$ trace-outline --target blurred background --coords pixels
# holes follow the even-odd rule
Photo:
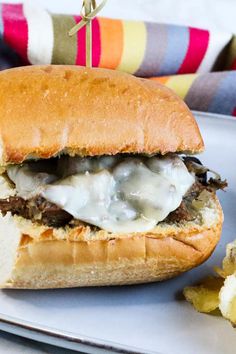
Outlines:
[[[153,21],[168,23],[189,25],[199,27],[224,31],[236,32],[236,23],[235,19],[236,9],[236,0],[108,0],[106,7],[103,10],[100,16],[105,16],[117,18]],[[64,13],[71,13],[75,14],[80,12],[81,4],[81,0],[26,0],[31,3],[38,4],[53,12]],[[17,0],[8,0],[7,3],[19,3],[24,2]],[[0,3],[5,1],[0,0]]]

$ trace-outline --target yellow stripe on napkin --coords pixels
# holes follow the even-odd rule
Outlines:
[[[131,73],[135,73],[141,65],[144,55],[146,47],[147,30],[144,22],[138,21],[123,21],[123,32],[124,44],[123,51],[120,63],[117,68],[117,70],[125,71]]]
[[[168,87],[174,91],[183,99],[184,99],[194,81],[197,78],[198,74],[187,74],[183,75],[173,76],[169,77],[169,78],[165,84]]]

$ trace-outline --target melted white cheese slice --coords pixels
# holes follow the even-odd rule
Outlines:
[[[108,231],[124,233],[131,232],[144,232],[152,229],[159,222],[165,219],[170,212],[178,208],[184,195],[194,182],[194,178],[188,171],[182,160],[176,155],[170,155],[166,157],[124,157],[120,155],[116,157],[86,158],[73,158],[65,156],[59,160],[57,174],[51,174],[33,169],[27,164],[19,167],[13,166],[8,169],[8,175],[16,185],[18,195],[27,198],[39,194],[49,201],[57,205],[68,212],[75,218],[97,226]]]

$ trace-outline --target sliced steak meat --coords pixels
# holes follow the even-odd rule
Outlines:
[[[42,223],[48,225],[48,226],[57,227],[63,226],[67,224],[72,220],[73,216],[56,205],[52,203],[49,202],[42,197],[38,196],[31,200],[31,206],[36,208],[35,213],[36,211],[35,215],[37,215],[41,216],[40,219]]]
[[[14,215],[18,215],[24,218],[52,227],[61,227],[68,224],[72,227],[83,224],[85,224],[79,220],[74,219],[73,216],[56,205],[39,196],[26,200],[20,197],[15,196],[4,199],[0,199],[0,210],[4,216],[7,212],[11,212]],[[197,198],[204,189],[214,193],[218,189],[224,189],[227,185],[227,180],[221,180],[221,177],[215,172],[202,165],[201,161],[192,156],[183,156],[182,158],[189,172],[194,174],[196,178],[196,181],[184,197],[179,207],[168,215],[164,222],[171,222],[176,223],[193,220],[197,217],[197,212],[193,206],[192,201]],[[47,161],[46,171],[52,172],[56,169],[57,163],[57,159]],[[43,161],[43,165],[40,167],[37,163],[36,168],[41,167],[37,172],[43,172],[45,169],[45,161]],[[214,176],[209,179],[207,175],[209,172]],[[33,168],[34,163],[32,165]]]
[[[194,173],[198,181],[203,185],[210,191],[215,191],[220,189],[223,190],[228,186],[227,180],[222,180],[220,175],[214,171],[209,169],[200,162],[200,160],[195,157],[191,156],[184,156],[183,160],[187,168],[190,173]],[[214,177],[208,178],[208,177],[207,173],[211,173]]]
[[[73,227],[80,221],[73,219],[73,216],[56,205],[49,202],[41,196],[37,196],[28,200],[16,196],[5,199],[0,199],[0,210],[4,216],[7,212],[11,212],[14,215],[19,215],[27,219],[52,227],[60,227],[69,224]],[[170,213],[164,221],[176,223],[194,220],[196,216],[196,211],[192,205],[193,200],[197,198],[201,192],[205,189],[212,192],[219,188],[224,188],[227,182],[216,179],[209,182],[206,178],[205,172],[201,170],[202,165],[198,164],[200,170],[196,174],[196,181],[184,197],[179,207],[174,211]],[[191,158],[184,162],[192,173],[192,162],[197,165],[197,162]],[[212,186],[214,183],[214,189]]]
[[[29,213],[29,211],[27,207],[27,200],[26,202],[23,198],[14,196],[15,197],[10,197],[6,199],[0,199],[0,209],[2,214],[4,215],[8,212],[10,212],[14,215],[20,215],[25,218],[28,219],[30,218]]]
[[[7,199],[0,199],[0,209],[3,215],[10,211],[13,215],[18,215],[30,220],[53,227],[58,227],[63,226],[67,224],[71,221],[73,217],[67,212],[63,210],[54,204],[47,201],[43,198],[39,196],[28,200],[24,200],[23,198],[17,197],[10,197]]]
[[[210,170],[206,167],[202,165],[201,161],[195,157],[191,156],[184,156],[183,160],[190,173],[194,173],[196,177],[196,181],[184,197],[179,207],[168,215],[165,221],[170,222],[177,223],[185,221],[191,221],[195,219],[197,213],[192,204],[193,200],[197,198],[204,189],[210,192],[215,193],[215,191],[219,189],[223,189],[227,187],[227,180],[221,180],[221,177],[215,172]],[[210,172],[214,174],[215,178],[207,179],[207,173]]]
[[[194,219],[195,215],[193,208],[187,203],[183,200],[180,205],[177,209],[170,213],[164,221],[168,223],[170,222],[173,223],[178,223],[186,221],[191,221]]]
[[[165,222],[170,222],[177,223],[185,221],[193,221],[196,216],[196,211],[193,207],[192,204],[193,200],[197,198],[200,194],[206,187],[201,184],[200,182],[195,182],[192,186],[185,196],[184,196],[183,200],[178,208],[169,214],[165,220]]]
[[[62,209],[54,204],[49,202],[40,196],[26,200],[20,197],[10,197],[7,199],[0,199],[0,209],[3,215],[10,211],[14,215],[18,215],[36,222],[53,227],[59,227],[67,225],[70,222],[72,227],[77,224],[72,215]],[[192,201],[197,198],[203,189],[207,188],[197,181],[191,188],[185,196],[180,206],[174,211],[169,214],[165,220],[167,222],[175,222],[188,221],[193,220],[195,216],[194,209],[192,206]]]

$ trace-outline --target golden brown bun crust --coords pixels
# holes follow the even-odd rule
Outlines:
[[[48,158],[63,152],[73,155],[95,155],[125,153],[142,153],[146,154],[189,151],[194,153],[202,151],[204,146],[197,124],[193,116],[183,101],[179,98],[169,89],[154,81],[137,78],[131,75],[112,70],[67,66],[33,66],[10,69],[0,72],[0,126],[2,149],[0,156],[0,164],[19,163],[30,157],[43,158]]]
[[[126,235],[111,234],[105,231],[92,232],[88,226],[71,230],[64,235],[56,235],[55,230],[51,229],[38,230],[31,228],[23,227],[28,234],[21,234],[21,240],[17,252],[17,259],[10,279],[1,287],[8,288],[51,288],[64,287],[133,284],[158,281],[175,276],[200,264],[208,258],[213,251],[220,237],[223,219],[223,213],[217,198],[213,196],[215,219],[208,225],[188,224],[180,226],[172,225],[158,225],[152,232]]]

